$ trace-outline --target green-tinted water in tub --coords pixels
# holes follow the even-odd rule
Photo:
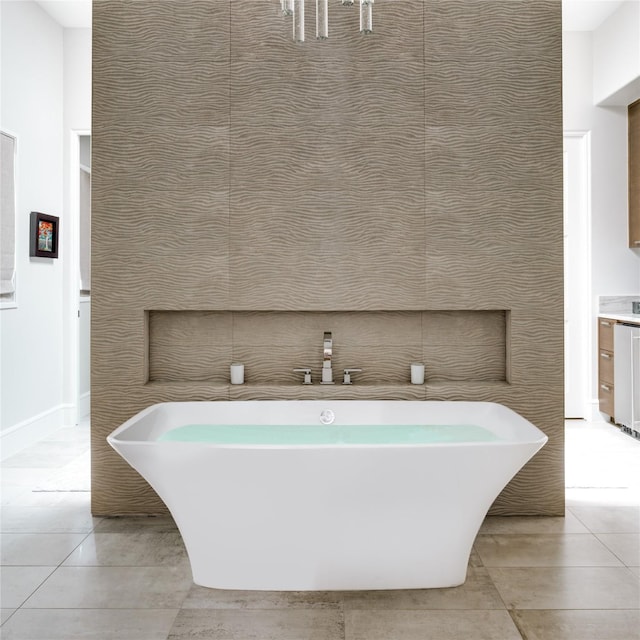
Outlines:
[[[268,425],[227,425],[191,424],[175,428],[161,435],[159,441],[201,442],[227,445],[231,444],[244,445],[327,445],[336,444],[359,445],[393,445],[486,442],[499,440],[497,436],[488,430],[475,425]]]

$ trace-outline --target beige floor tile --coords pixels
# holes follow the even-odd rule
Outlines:
[[[627,566],[640,567],[640,534],[626,533],[615,534],[617,533],[610,533],[606,534],[597,534],[598,539]]]
[[[627,506],[609,505],[605,506],[591,505],[578,505],[569,507],[570,511],[593,533],[640,533],[640,506]]]
[[[52,470],[51,475],[34,486],[33,492],[67,492],[90,491],[91,487],[90,472],[90,454],[87,450],[87,452],[73,458],[61,467]]]
[[[111,517],[102,519],[95,529],[95,533],[123,533],[145,531],[172,532],[177,531],[177,527],[173,519],[169,514],[164,516],[141,516],[119,517]]]
[[[258,640],[343,640],[344,635],[343,615],[341,611],[327,610],[299,610],[293,609],[249,610],[227,610],[183,609],[179,612],[167,640],[205,639],[210,640],[245,640],[249,638]]]
[[[3,608],[1,609],[0,610],[0,625],[5,623],[16,610],[12,608],[8,609]]]
[[[424,640],[428,639],[447,640],[522,640],[507,611],[393,611],[355,610],[345,612],[345,640]]]
[[[52,566],[35,567],[15,566],[7,566],[1,568],[0,575],[0,600],[2,607],[9,608],[18,607],[22,605],[29,597],[47,578],[56,568]]]
[[[485,568],[479,567],[469,567],[465,583],[459,587],[436,589],[346,592],[344,598],[344,604],[345,610],[363,609],[394,610],[475,609],[505,609],[504,605]]]
[[[567,422],[565,432],[565,478],[566,486],[579,488],[604,487],[612,488],[638,486],[640,478],[637,472],[638,463],[640,463],[640,444],[612,425],[604,423],[575,423]]]
[[[634,609],[640,600],[640,586],[637,580],[627,568],[611,567],[534,567],[530,568],[489,568],[488,571],[508,609]]]
[[[20,609],[3,627],[1,632],[3,640],[84,640],[88,638],[103,640],[165,640],[177,614],[178,609],[130,610],[123,609],[113,610],[72,609],[64,610],[49,609],[33,610]]]
[[[476,550],[472,547],[471,553],[470,554],[468,566],[471,567],[482,567],[483,565],[480,557]]]
[[[24,608],[141,608],[166,608],[171,609],[180,607],[192,583],[190,572],[181,567],[60,567],[51,576],[24,604]]]
[[[90,427],[89,416],[83,418],[80,423],[74,426],[65,426],[55,431],[42,440],[42,442],[72,442],[85,444],[88,448],[90,445]]]
[[[87,534],[81,533],[57,533],[23,534],[16,533],[12,534],[0,534],[0,565],[46,566],[56,566],[63,562],[76,547],[86,538]]]
[[[640,613],[637,609],[616,611],[604,610],[564,610],[552,611],[542,610],[514,611],[512,614],[517,625],[528,640],[640,640]]]
[[[79,456],[88,451],[88,443],[76,442],[72,440],[62,442],[48,441],[42,441],[35,444],[24,451],[16,454],[8,458],[1,463],[5,469],[15,468],[57,469],[74,460]]]
[[[343,592],[319,591],[247,591],[214,589],[193,585],[190,590],[182,606],[183,609],[294,609],[342,609]]]
[[[0,479],[2,483],[3,491],[7,487],[12,487],[32,490],[39,482],[44,481],[51,477],[52,471],[49,469],[26,466],[22,467],[13,467],[7,466],[3,460],[0,469]]]
[[[2,508],[0,515],[0,525],[3,533],[41,533],[45,532],[54,533],[89,533],[100,520],[99,518],[93,518],[85,505],[80,506],[64,504],[55,507],[34,507],[6,506]]]
[[[4,486],[3,488],[3,506],[20,507],[35,507],[54,508],[58,507],[73,508],[80,510],[84,509],[86,513],[90,513],[91,495],[89,491],[38,491],[26,490],[9,497],[4,502]],[[100,520],[94,519],[94,523]]]
[[[483,534],[502,533],[517,534],[550,534],[573,533],[586,533],[589,531],[568,509],[564,517],[520,516],[488,516],[484,521],[478,533]]]
[[[493,535],[478,535],[474,545],[486,567],[542,567],[565,566],[622,566],[620,560],[592,534],[538,535],[497,534]]]
[[[24,500],[29,498],[32,492],[20,485],[9,485],[0,480],[0,485],[2,489],[0,492],[0,507],[4,508],[11,505],[22,504]]]
[[[147,531],[140,532],[116,533],[91,533],[83,541],[64,562],[64,566],[174,566],[182,564],[189,566],[189,560],[180,534],[176,531],[167,532]]]

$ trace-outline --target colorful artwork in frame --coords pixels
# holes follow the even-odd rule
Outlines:
[[[59,217],[57,217],[38,212],[31,212],[30,256],[35,257],[58,258]]]

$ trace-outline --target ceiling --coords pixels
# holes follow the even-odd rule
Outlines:
[[[91,0],[37,0],[37,3],[57,22],[62,26],[66,28],[91,28],[92,3]]]
[[[590,31],[595,29],[612,13],[622,4],[624,0],[562,0],[563,10],[563,31]],[[68,28],[91,28],[91,0],[37,0],[39,4],[62,26]]]
[[[590,31],[594,30],[623,3],[623,0],[562,0],[563,28],[564,31]]]

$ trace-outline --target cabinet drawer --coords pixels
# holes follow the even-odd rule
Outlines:
[[[614,380],[614,360],[613,353],[611,352],[600,349],[599,352],[599,381],[609,383],[613,386]]]
[[[614,334],[614,325],[616,324],[615,320],[611,320],[606,318],[598,318],[599,349],[613,352]]]
[[[599,397],[599,410],[612,418],[614,417],[614,386],[603,381],[599,381],[599,389],[598,393]]]

